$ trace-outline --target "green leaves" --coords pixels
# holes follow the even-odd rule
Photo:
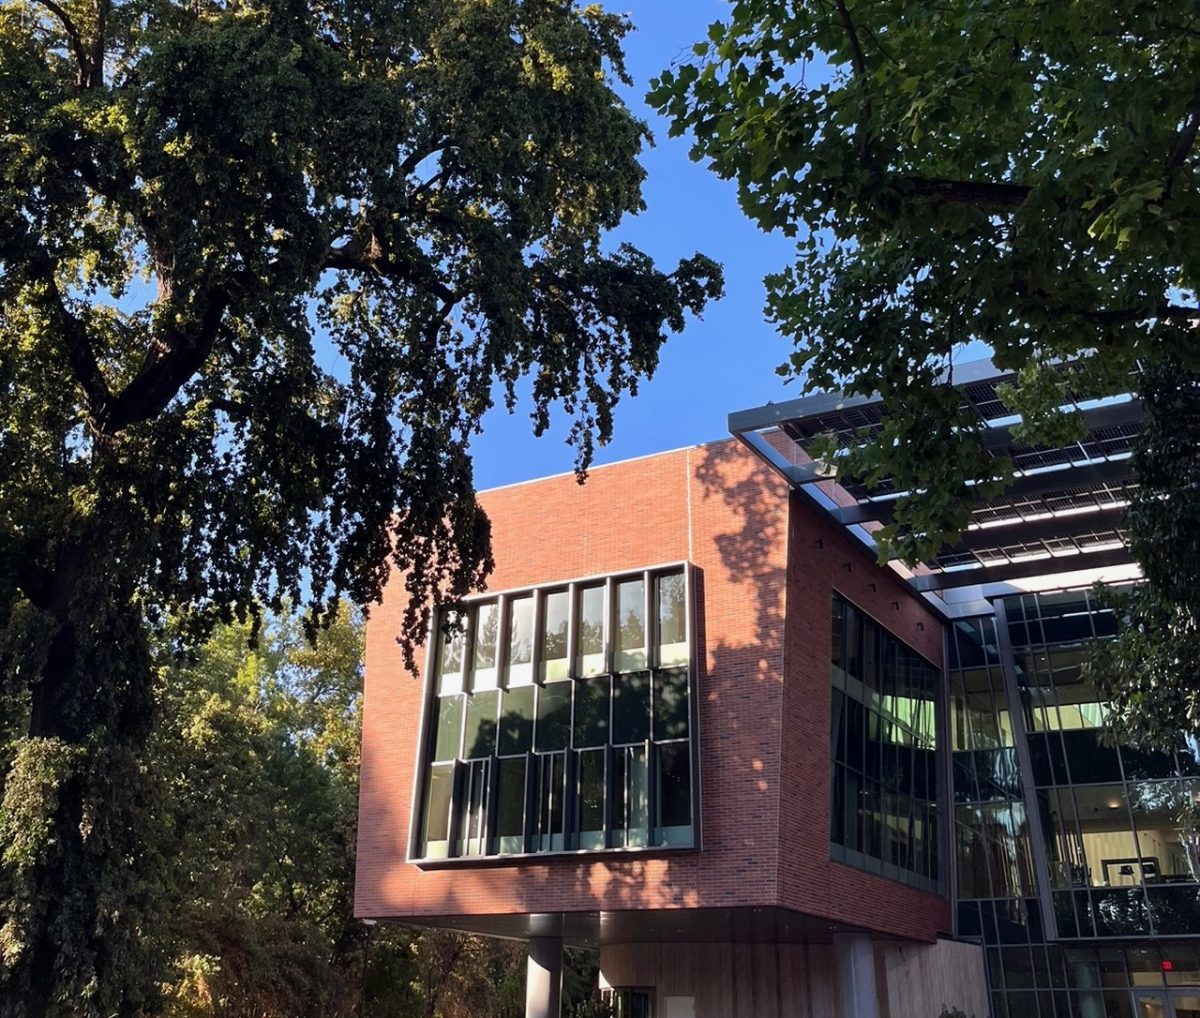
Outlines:
[[[959,416],[954,396],[916,397],[920,387],[940,385],[968,342],[987,343],[998,366],[1021,375],[1009,394],[1025,415],[1017,434],[1032,442],[1077,438],[1078,426],[1051,364],[1074,361],[1075,383],[1097,397],[1126,390],[1132,365],[1196,339],[1177,322],[1197,301],[1200,261],[1200,181],[1194,149],[1200,112],[1188,67],[1200,61],[1200,43],[1184,16],[1167,18],[1147,3],[1114,9],[1075,5],[995,4],[985,0],[829,5],[740,0],[692,61],[663,74],[648,100],[695,140],[694,156],[738,183],[741,206],[762,228],[798,237],[796,264],[768,279],[767,316],[796,348],[780,372],[802,378],[806,388],[881,393],[910,419],[887,427],[868,450],[839,464],[863,477],[901,477],[915,493],[899,507],[898,526],[881,533],[885,548],[912,560],[930,556],[967,522],[961,498],[1005,479],[972,445],[975,424]]]
[[[0,8],[0,658],[13,726],[87,751],[69,792],[51,803],[57,834],[20,878],[0,870],[0,923],[19,916],[25,933],[0,978],[35,1013],[79,997],[98,1013],[137,1005],[154,981],[128,959],[153,940],[138,937],[140,889],[126,862],[140,851],[132,815],[145,788],[133,765],[150,726],[148,638],[170,628],[181,650],[198,645],[218,623],[257,623],[264,609],[305,604],[310,636],[331,620],[341,597],[370,604],[390,574],[411,596],[397,634],[409,651],[424,638],[429,604],[477,589],[491,568],[488,521],[475,500],[468,446],[494,396],[533,376],[535,431],[558,405],[570,416],[580,472],[611,434],[614,406],[656,368],[659,346],[722,291],[720,267],[698,254],[665,271],[630,247],[606,253],[605,233],[642,206],[639,154],[648,134],[612,88],[626,78],[620,49],[628,22],[595,6],[504,0],[335,0],[331,2],[14,2]],[[240,718],[214,701],[195,734],[220,746]]]

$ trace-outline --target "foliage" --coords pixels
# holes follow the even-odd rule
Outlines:
[[[1139,438],[1134,464],[1139,483],[1126,517],[1131,547],[1144,572],[1145,584],[1104,594],[1120,620],[1116,638],[1094,647],[1088,664],[1101,696],[1110,702],[1109,724],[1124,741],[1147,748],[1179,749],[1180,731],[1190,738],[1192,754],[1200,750],[1200,558],[1200,377],[1184,371],[1178,363],[1169,361],[1148,372],[1143,385],[1143,401],[1148,415]]]
[[[580,469],[611,432],[613,406],[654,370],[662,340],[721,291],[719,267],[699,254],[665,274],[632,247],[605,248],[603,233],[641,205],[638,154],[647,133],[611,90],[622,69],[623,18],[557,0],[187,0],[9,0],[0,7],[0,693],[6,737],[0,827],[42,833],[0,868],[0,1013],[127,1014],[152,1002],[161,943],[147,924],[163,869],[141,843],[152,778],[138,763],[154,719],[148,627],[195,646],[216,623],[257,614],[259,604],[308,603],[312,622],[327,621],[339,596],[369,604],[392,567],[413,597],[400,634],[410,648],[435,590],[452,600],[478,584],[490,567],[488,524],[473,495],[468,443],[497,390],[512,407],[517,381],[531,376],[536,432],[559,403],[569,414]],[[208,739],[228,740],[241,722],[217,702],[201,724]]]
[[[248,647],[249,624],[222,626],[188,662],[167,661],[157,692],[161,720],[147,747],[147,764],[158,792],[158,822],[147,838],[167,860],[155,924],[170,959],[161,999],[147,1011],[171,1018],[289,1018],[301,1014],[318,1018],[382,1015],[519,1018],[523,999],[524,953],[521,945],[381,924],[367,927],[352,918],[361,705],[362,626],[358,614],[342,606],[316,649],[309,644],[294,616],[269,616],[256,648]]]
[[[613,1003],[609,998],[597,994],[582,999],[566,1012],[569,1018],[616,1018],[616,1009]]]
[[[929,556],[966,527],[972,495],[995,493],[1011,475],[1011,464],[993,462],[980,446],[978,422],[952,387],[954,359],[968,340],[985,340],[998,367],[1018,373],[1005,398],[1024,415],[1018,438],[1057,444],[1080,433],[1068,394],[1098,396],[1127,390],[1134,365],[1174,354],[1196,369],[1196,292],[1200,277],[1200,193],[1194,152],[1200,109],[1192,67],[1200,61],[1196,4],[1056,4],[959,0],[932,5],[918,0],[802,2],[737,0],[727,21],[713,25],[692,59],[662,73],[649,100],[673,120],[673,133],[693,132],[693,156],[737,183],[742,207],[762,228],[798,237],[796,263],[768,279],[767,314],[796,347],[782,374],[804,377],[806,388],[882,394],[892,411],[873,441],[837,460],[841,470],[872,482],[891,476],[901,492],[895,523],[877,534],[883,547],[912,561]]]

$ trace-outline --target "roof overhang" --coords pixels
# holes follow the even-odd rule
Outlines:
[[[1008,457],[1014,465],[1014,481],[999,497],[975,501],[970,526],[956,543],[913,569],[893,560],[890,566],[947,618],[990,612],[990,598],[1006,593],[1136,579],[1140,575],[1129,551],[1122,515],[1136,486],[1131,463],[1132,448],[1145,416],[1141,403],[1130,394],[1090,400],[1073,395],[1063,409],[1078,412],[1085,431],[1082,440],[1059,448],[1019,443],[1012,431],[1021,416],[1000,397],[999,387],[1015,375],[998,369],[988,359],[955,366],[953,383],[961,395],[964,408],[979,420],[981,443],[992,457]],[[879,552],[871,532],[891,521],[897,499],[906,493],[887,481],[870,487],[812,460],[809,451],[817,436],[833,435],[842,449],[859,444],[877,432],[890,411],[882,398],[819,393],[728,415],[730,431],[838,524],[853,533],[871,553]]]

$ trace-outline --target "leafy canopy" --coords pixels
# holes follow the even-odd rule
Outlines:
[[[1200,266],[1200,197],[1195,152],[1200,106],[1194,69],[1200,62],[1200,5],[1136,2],[1113,5],[961,0],[932,4],[918,0],[737,0],[726,22],[714,24],[692,59],[661,74],[649,100],[673,120],[672,132],[694,135],[693,157],[737,182],[742,208],[764,228],[798,237],[796,263],[768,279],[767,314],[796,347],[781,373],[803,377],[807,388],[880,393],[894,410],[876,439],[838,464],[868,482],[891,476],[907,492],[880,543],[911,560],[927,557],[966,527],[972,494],[996,492],[1012,470],[982,453],[975,422],[950,387],[955,357],[971,339],[988,343],[998,367],[1020,373],[1007,396],[1023,415],[1019,437],[1057,444],[1080,433],[1066,390],[1098,395],[1127,391],[1134,364],[1174,353],[1193,371],[1200,354],[1195,325]],[[1072,371],[1053,370],[1056,360],[1073,362]]]
[[[497,392],[513,407],[518,380],[531,377],[534,431],[544,432],[555,404],[566,409],[581,471],[611,432],[614,405],[654,371],[661,342],[722,290],[720,268],[700,254],[663,273],[635,248],[606,246],[605,233],[641,206],[639,153],[648,133],[616,95],[625,19],[553,0],[6,0],[0,7],[0,677],[1,728],[0,1013],[131,1015],[156,998],[154,861],[142,833],[154,799],[142,752],[154,721],[152,636],[172,633],[193,647],[216,623],[294,601],[328,623],[340,596],[368,604],[393,567],[412,597],[399,634],[408,649],[421,639],[430,601],[456,598],[481,583],[491,565],[487,523],[475,500],[467,445]]]
[[[665,274],[630,246],[606,251],[601,235],[641,205],[638,153],[648,135],[610,88],[624,74],[620,46],[625,19],[558,0],[357,0],[176,3],[171,0],[11,0],[0,9],[0,359],[0,559],[15,565],[7,581],[36,602],[60,540],[83,532],[107,561],[127,560],[149,607],[173,606],[205,617],[311,590],[319,607],[343,593],[362,604],[376,596],[389,551],[418,602],[442,583],[455,596],[481,581],[488,565],[487,526],[474,502],[467,446],[499,383],[511,407],[518,378],[533,375],[534,429],[541,432],[556,401],[571,414],[580,467],[611,433],[613,405],[654,370],[663,337],[720,292],[720,270],[700,255]],[[418,636],[423,620],[414,609],[404,635]]]

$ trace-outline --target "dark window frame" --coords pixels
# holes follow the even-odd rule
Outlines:
[[[565,854],[697,851],[701,846],[700,742],[697,645],[697,569],[686,561],[483,594],[456,606],[464,620],[461,635],[461,692],[449,694],[462,697],[459,740],[461,755],[470,699],[478,692],[498,691],[497,734],[503,726],[508,689],[535,688],[530,751],[522,754],[500,753],[499,737],[488,760],[488,797],[483,852],[459,855],[461,832],[452,828],[445,854],[428,855],[423,840],[426,787],[432,776],[434,727],[442,697],[438,695],[440,663],[444,639],[439,628],[442,612],[434,612],[427,644],[424,686],[407,855],[408,861],[425,867],[506,862]],[[657,752],[658,746],[687,745],[691,841],[682,842],[679,826],[659,827]],[[635,828],[644,836],[632,838],[612,826],[614,799],[614,752],[640,749],[644,762],[644,823]],[[525,833],[522,852],[505,851],[495,827],[500,808],[498,791],[501,762],[519,756],[526,757]],[[563,805],[564,827],[561,845],[542,850],[537,834],[536,787],[540,759],[552,754],[562,757],[566,788]],[[617,585],[630,580],[642,581],[645,667],[616,671]],[[581,755],[600,749],[604,754],[604,844],[580,845],[580,825]],[[578,643],[579,591],[601,584],[605,590],[604,672],[582,674]],[[647,675],[645,695],[649,710],[645,740],[614,745],[614,688],[623,676]],[[575,745],[575,710],[578,688],[584,682],[606,682],[609,715],[604,745]],[[660,632],[662,577],[682,576],[686,664],[677,661],[678,640],[665,649],[677,654],[660,667]],[[542,667],[546,597],[566,592],[568,631],[565,677],[546,677]],[[531,659],[525,666],[531,681],[510,682],[508,662],[510,603],[525,596],[534,598]],[[472,691],[474,628],[480,605],[498,605],[499,626],[496,637],[495,683]],[[538,736],[542,691],[549,687],[569,688],[566,745],[539,750]],[[655,741],[660,681],[678,690],[680,673],[686,674],[686,734]],[[451,827],[463,810],[458,798],[462,777],[457,777],[451,804]],[[460,755],[453,761],[457,775],[467,763]],[[674,732],[679,729],[678,715],[673,715]]]

